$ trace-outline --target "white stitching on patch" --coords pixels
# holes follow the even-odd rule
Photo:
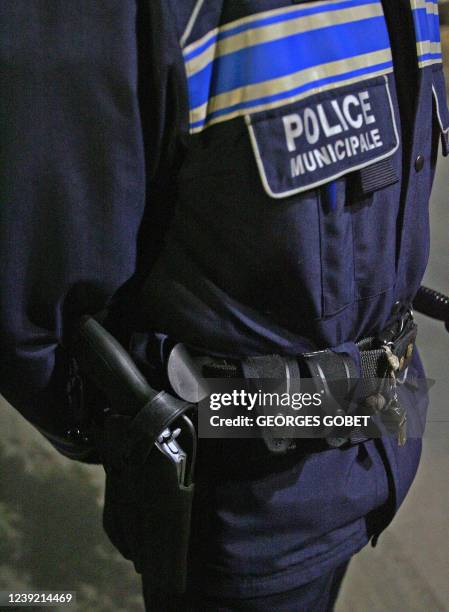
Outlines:
[[[294,195],[302,192],[311,190],[337,179],[347,174],[370,166],[375,163],[393,156],[399,148],[400,144],[398,129],[388,80],[388,76],[384,76],[386,89],[390,105],[396,143],[395,147],[389,152],[362,164],[350,168],[340,172],[333,176],[322,180],[315,183],[279,193],[273,192],[268,181],[255,134],[250,115],[245,115],[245,121],[248,128],[249,135],[264,190],[271,197],[275,199],[280,199]]]

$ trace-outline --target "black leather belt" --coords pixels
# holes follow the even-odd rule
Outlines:
[[[360,371],[349,355],[335,352],[329,349],[305,353],[295,357],[273,355],[249,357],[238,360],[211,358],[202,367],[202,375],[206,378],[282,379],[312,378],[317,388],[326,390],[326,412],[335,414],[342,410],[338,395],[349,394],[356,381],[357,387],[357,399],[374,414],[379,413],[386,424],[389,431],[397,433],[399,444],[403,444],[405,440],[406,412],[399,403],[395,389],[396,381],[405,376],[407,368],[412,358],[417,332],[417,327],[412,313],[409,309],[403,316],[396,320],[379,334],[364,338],[356,343],[360,353]],[[294,446],[291,440],[271,436],[269,432],[264,432],[264,439],[270,451],[283,454]],[[332,446],[338,446],[350,442],[356,443],[367,438],[355,431],[347,438],[329,438],[328,443]],[[347,381],[347,387],[342,386],[342,381]]]
[[[364,338],[356,343],[360,353],[361,365],[361,377],[366,380],[386,377],[390,367],[385,349],[387,345],[399,360],[399,373],[405,371],[412,357],[417,333],[417,325],[410,310],[405,315],[378,335]],[[290,367],[294,368],[293,364],[297,361],[306,363],[312,376],[320,376],[320,369],[326,378],[355,378],[360,376],[355,364],[348,356],[327,349],[300,354],[297,358],[274,355],[250,358],[250,361],[262,363],[265,359],[267,364],[263,369],[269,378],[278,370],[285,372],[285,362]],[[203,374],[205,378],[239,378],[246,377],[248,373],[247,359],[236,360],[211,358],[209,362],[203,366]]]

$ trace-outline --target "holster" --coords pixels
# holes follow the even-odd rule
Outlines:
[[[145,576],[145,581],[160,589],[176,593],[183,593],[186,586],[187,564],[194,485],[185,486],[179,483],[175,465],[155,445],[141,462],[135,455],[129,433],[130,422],[127,417],[110,416],[106,421],[104,429],[104,465],[106,473],[106,487],[103,519],[104,529],[112,542],[124,557],[132,561],[137,572]]]
[[[184,414],[193,406],[165,392],[152,390],[128,353],[97,320],[87,317],[81,322],[76,340],[73,344],[73,351],[82,373],[92,381],[105,396],[109,406],[93,430],[106,473],[106,488],[104,512],[104,528],[112,542],[125,557],[133,562],[137,571],[145,576],[146,582],[175,593],[183,593],[186,583],[188,547],[194,486],[192,481],[195,459],[196,433],[191,422]]]

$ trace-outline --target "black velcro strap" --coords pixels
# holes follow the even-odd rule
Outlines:
[[[383,378],[387,374],[388,362],[386,358],[386,354],[384,349],[376,349],[374,350],[360,351],[362,378],[368,379]]]
[[[284,362],[285,362],[285,358],[280,355],[269,355],[265,356],[258,356],[248,357],[242,360],[242,371],[245,378],[250,379],[270,379],[272,378],[280,380],[285,379],[286,373]]]
[[[389,186],[398,182],[399,178],[396,170],[390,158],[378,162],[360,170],[360,185],[362,192],[366,195]]]
[[[371,350],[360,351],[361,365],[361,377],[358,389],[359,397],[366,397],[378,391],[379,383],[379,379],[384,379],[388,372],[388,362],[385,351],[384,349],[377,349]]]

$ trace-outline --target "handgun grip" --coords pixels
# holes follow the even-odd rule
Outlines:
[[[102,391],[113,407],[117,408],[121,414],[134,416],[149,402],[153,400],[158,394],[149,385],[127,352],[117,340],[94,318],[87,316],[81,320],[76,338],[72,347],[74,355],[80,368],[81,373],[88,378]]]

